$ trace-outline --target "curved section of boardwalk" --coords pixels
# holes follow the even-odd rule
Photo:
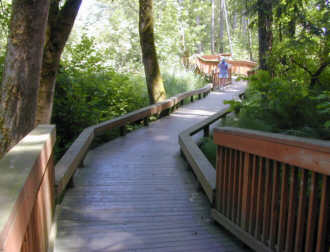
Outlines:
[[[178,134],[188,127],[223,108],[223,100],[236,96],[240,89],[244,88],[243,83],[238,83],[226,88],[226,92],[213,92],[206,98],[185,106],[168,116],[134,132],[103,145],[89,152],[85,162],[85,167],[81,169],[75,179],[76,185],[66,193],[58,218],[58,227],[55,252],[82,251],[211,251],[239,251],[248,250],[241,243],[212,221],[210,217],[210,206],[205,195],[198,189],[198,185],[191,171],[181,157],[178,142]]]

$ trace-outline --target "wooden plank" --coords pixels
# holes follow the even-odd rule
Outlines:
[[[94,128],[92,127],[84,130],[74,142],[67,151],[57,163],[55,167],[55,176],[56,194],[56,198],[59,199],[64,192],[70,180],[74,174],[76,170],[84,158],[92,141],[94,137]]]
[[[275,160],[295,166],[303,168],[330,176],[330,145],[329,141],[313,140],[285,135],[260,132],[258,131],[248,130],[237,128],[224,127],[214,129],[214,140],[216,144],[224,146]]]
[[[257,156],[254,155],[253,158],[252,169],[252,173],[251,192],[250,200],[249,219],[248,224],[249,232],[250,234],[254,234],[255,226],[256,208],[257,188],[257,183],[258,179],[257,177],[258,171],[257,166],[258,162],[257,160]]]
[[[251,162],[251,155],[245,153],[244,167],[243,176],[243,183],[242,198],[241,217],[241,227],[245,230],[247,230],[248,226],[248,221],[250,202],[250,184],[251,174],[250,170]]]
[[[274,249],[276,240],[276,236],[278,228],[278,221],[279,209],[278,205],[279,195],[279,190],[280,180],[279,175],[280,177],[280,170],[279,168],[280,164],[276,163],[276,164],[273,170],[273,180],[271,209],[271,214],[270,231],[270,235],[269,244],[272,249]]]
[[[317,239],[316,252],[322,252],[327,250],[325,249],[329,249],[329,244],[326,244],[327,240],[328,230],[329,230],[328,225],[328,221],[330,196],[329,191],[330,193],[330,181],[329,176],[323,175],[322,178],[322,187],[321,196],[320,211],[318,224]],[[328,248],[325,247],[328,246]]]
[[[228,149],[228,171],[227,169],[228,173],[227,194],[227,202],[226,215],[230,220],[231,218],[232,211],[232,207],[233,201],[232,203],[233,195],[233,151],[232,149]]]
[[[297,170],[299,170],[295,167],[291,167],[290,170],[290,187],[289,202],[288,213],[286,231],[286,243],[285,247],[286,251],[293,251],[294,239],[295,228],[296,218],[297,208],[296,210],[298,194],[297,187]]]
[[[264,210],[263,207],[263,200],[265,191],[264,188],[264,178],[265,180],[264,173],[264,162],[263,158],[260,157],[259,160],[259,166],[258,183],[257,190],[256,218],[256,223],[254,235],[258,241],[259,239],[260,241],[262,230],[262,214]]]
[[[283,164],[282,163],[281,175],[282,179],[281,180],[281,187],[280,206],[279,225],[277,237],[277,251],[279,252],[283,250],[285,246],[286,227],[287,221],[288,196],[288,182],[289,170],[288,172],[289,167],[287,165]]]
[[[239,239],[241,240],[255,251],[266,252],[272,252],[273,250],[269,248],[264,244],[259,241],[258,241],[249,233],[244,230],[239,226],[237,226],[228,219],[225,216],[218,212],[214,209],[212,209],[212,216],[217,222],[223,226],[233,234]]]
[[[216,171],[210,163],[206,158],[199,148],[193,141],[191,137],[182,137],[182,135],[179,139],[179,143],[184,154],[185,154],[186,158],[194,171],[202,187],[207,195],[210,202],[213,203],[213,197],[216,186]]]
[[[303,246],[305,231],[306,214],[307,196],[308,176],[308,171],[304,169],[300,169],[301,173],[300,174],[300,183],[299,196],[298,211],[297,220],[295,242],[295,252],[299,252],[303,251]]]
[[[223,214],[226,215],[227,205],[227,201],[228,193],[227,195],[228,189],[228,162],[229,162],[228,158],[229,154],[228,155],[229,150],[226,148],[224,148],[224,161],[223,178],[223,187],[222,196]]]
[[[272,176],[273,172],[272,165],[272,161],[268,159],[266,159],[265,170],[265,184],[264,207],[263,205],[264,211],[263,216],[262,239],[261,239],[265,244],[267,240],[268,242],[269,237],[270,229],[271,207],[272,191]]]
[[[306,233],[305,244],[305,252],[313,251],[315,250],[314,246],[314,242],[316,229],[317,206],[317,177],[318,177],[316,173],[312,172],[311,177],[310,191],[309,198],[308,214],[307,221],[307,228],[305,229]]]
[[[51,125],[40,125],[33,130],[8,152],[0,161],[1,176],[0,177],[0,200],[1,204],[0,213],[0,251],[11,252],[20,251],[26,231],[31,220],[31,214],[37,198],[40,186],[43,180],[44,175],[48,168],[48,164],[52,154],[55,141],[55,126]]]
[[[237,218],[236,223],[239,225],[241,225],[241,216],[242,208],[241,210],[242,204],[243,187],[244,165],[244,153],[240,152],[239,153],[239,180],[238,195],[238,199],[237,214]]]
[[[222,192],[223,188],[223,182],[222,184],[223,174],[223,168],[224,160],[223,148],[219,146],[217,148],[217,162],[216,160],[217,167],[216,174],[217,178],[216,183],[216,197],[215,206],[218,211],[222,212],[221,197]]]
[[[232,213],[231,220],[234,222],[236,222],[237,217],[238,195],[238,188],[239,170],[238,172],[239,166],[239,155],[238,151],[233,150],[233,188]]]

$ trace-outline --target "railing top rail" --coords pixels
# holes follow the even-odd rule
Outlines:
[[[310,170],[314,172],[318,172],[330,176],[330,141],[325,141],[298,137],[280,134],[262,132],[258,131],[238,128],[226,127],[214,129],[214,142],[218,145],[235,149],[249,153],[265,157],[292,165],[293,165]]]
[[[0,201],[1,205],[0,210],[0,251],[2,250],[6,241],[7,235],[17,217],[18,203],[24,205],[26,215],[32,209],[34,196],[33,193],[37,193],[37,189],[40,183],[41,178],[37,176],[37,171],[35,174],[34,169],[40,169],[40,167],[45,167],[50,156],[55,142],[55,125],[40,125],[32,131],[26,136],[5,155],[0,161],[0,168],[1,172],[0,181]],[[24,201],[22,195],[25,192],[26,186],[31,189]]]

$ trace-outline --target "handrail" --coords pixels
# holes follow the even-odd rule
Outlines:
[[[48,246],[48,235],[52,223],[54,211],[54,190],[53,149],[55,142],[55,126],[51,125],[39,125],[10,150],[0,161],[0,168],[1,172],[0,181],[0,251],[6,252],[27,251],[31,252],[36,251],[46,251]]]
[[[195,96],[202,97],[202,93],[204,97],[212,90],[212,84],[208,84],[203,88],[182,93],[166,100],[153,105],[148,106],[119,117],[87,128],[82,132],[55,166],[55,181],[57,202],[60,200],[66,188],[70,182],[77,168],[83,160],[94,137],[106,133],[107,131],[116,127],[124,127],[128,124],[136,121],[145,120],[149,117],[166,111],[169,113],[171,109],[184,102],[184,99],[189,98],[189,96],[192,102]]]
[[[214,129],[214,141],[218,146],[217,159],[215,207],[212,211],[212,217],[252,248],[258,251],[326,251],[328,225],[330,178],[330,145],[328,141],[315,140],[297,137],[235,128],[226,127]]]
[[[211,78],[214,87],[218,86],[220,82],[218,74],[218,70],[219,56],[229,56],[225,54],[220,55],[203,55],[205,56],[197,55],[191,60],[191,64],[195,67],[195,71],[203,74]],[[235,60],[227,59],[227,63],[231,66],[228,71],[228,76],[227,83],[230,83],[232,75],[241,75],[248,76],[252,74],[251,70],[256,69],[257,63],[251,61],[245,60]]]
[[[209,136],[209,128],[211,124],[220,119],[224,117],[228,114],[228,108],[225,108],[215,114],[211,116],[199,123],[195,124],[189,128],[179,134],[179,143],[181,150],[181,152],[184,157],[193,170],[200,184],[207,196],[212,205],[214,198],[214,194],[216,186],[216,173],[214,168],[205,156],[197,145],[192,138],[192,136],[202,130],[204,131],[204,136]]]

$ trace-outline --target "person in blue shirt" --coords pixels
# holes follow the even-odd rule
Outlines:
[[[221,62],[218,65],[219,71],[220,87],[220,88],[224,87],[226,79],[228,78],[228,65],[225,59],[223,58]]]

